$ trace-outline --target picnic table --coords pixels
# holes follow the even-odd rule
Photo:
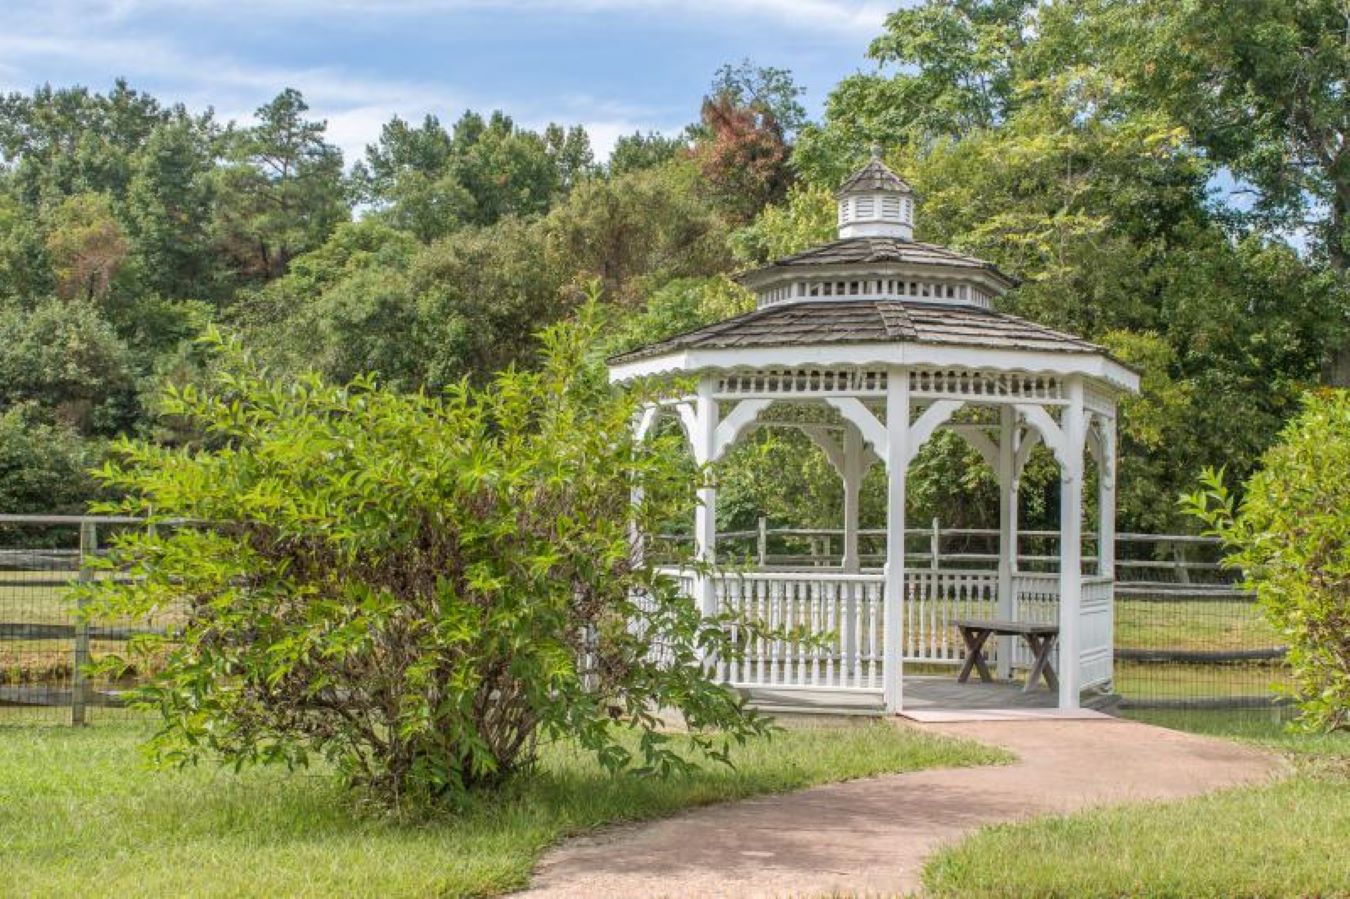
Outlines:
[[[959,630],[967,649],[966,659],[958,677],[958,683],[967,683],[972,670],[977,670],[984,682],[993,682],[984,655],[984,647],[990,635],[1020,636],[1032,651],[1034,660],[1022,692],[1032,692],[1043,675],[1049,689],[1058,690],[1058,682],[1049,657],[1058,636],[1059,628],[1058,624],[1021,621],[961,618],[952,622]]]

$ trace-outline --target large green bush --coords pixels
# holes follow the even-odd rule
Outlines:
[[[1301,721],[1312,728],[1339,729],[1350,727],[1350,390],[1325,389],[1309,395],[1302,411],[1283,431],[1280,442],[1265,454],[1262,468],[1248,480],[1241,503],[1236,505],[1220,471],[1206,470],[1201,490],[1182,499],[1189,510],[1205,520],[1231,551],[1226,563],[1241,569],[1272,621],[1288,641],[1294,696],[1302,711]]]
[[[181,449],[123,441],[101,479],[129,497],[116,512],[191,521],[125,537],[109,564],[131,567],[136,583],[92,587],[99,613],[135,617],[186,605],[181,635],[138,640],[134,651],[167,654],[164,673],[139,694],[164,715],[154,746],[163,760],[185,762],[213,754],[237,764],[267,761],[302,763],[318,752],[387,802],[449,794],[498,781],[530,763],[540,740],[572,738],[609,766],[669,774],[701,756],[724,759],[732,742],[767,728],[735,695],[709,680],[701,657],[736,653],[720,623],[707,621],[635,551],[629,529],[692,513],[696,490],[676,434],[634,444],[629,427],[644,390],[620,395],[592,351],[599,324],[593,303],[579,322],[544,332],[545,363],[539,372],[504,371],[483,389],[460,384],[438,397],[392,391],[364,378],[333,387],[312,376],[282,383],[268,378],[235,343],[214,337],[220,363],[208,388],[168,388],[162,409],[194,427],[200,444]],[[689,730],[677,737],[662,729],[657,710],[678,710]],[[619,739],[622,731],[639,731],[636,753]]]

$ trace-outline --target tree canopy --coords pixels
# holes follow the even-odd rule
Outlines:
[[[597,160],[584,128],[559,122],[531,131],[502,110],[390,119],[359,160],[344,161],[298,91],[283,89],[247,122],[224,122],[116,83],[108,92],[46,86],[0,99],[0,373],[0,411],[98,448],[117,434],[183,438],[153,419],[152,380],[191,383],[210,367],[187,343],[210,322],[232,329],[277,371],[311,369],[340,382],[370,371],[394,389],[438,391],[465,378],[483,384],[497,368],[538,364],[537,330],[570,314],[591,277],[604,284],[612,346],[631,346],[747,308],[728,274],[834,236],[833,189],[875,144],[918,191],[917,236],[985,257],[1021,280],[1002,307],[1099,342],[1144,373],[1144,395],[1123,405],[1119,512],[1123,529],[1192,528],[1171,500],[1205,464],[1223,465],[1244,481],[1313,384],[1347,380],[1350,288],[1347,272],[1346,20],[1339,0],[1180,0],[930,0],[893,12],[868,48],[868,67],[833,86],[813,121],[790,71],[746,61],[719,68],[680,133],[633,133]],[[727,472],[722,524],[800,513],[802,484],[824,497],[838,486],[809,446],[786,446],[761,433]],[[912,473],[912,515],[974,525],[995,520],[978,459],[958,439],[934,443]],[[1054,524],[1050,466],[1031,467],[1025,488],[1027,525]],[[781,472],[785,459],[799,459],[792,477],[756,478],[754,472]]]

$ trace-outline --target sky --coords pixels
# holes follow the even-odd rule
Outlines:
[[[350,164],[394,114],[416,121],[429,112],[448,124],[466,109],[503,109],[525,127],[538,128],[550,121],[587,126],[598,158],[604,158],[618,136],[639,130],[676,131],[696,118],[700,100],[719,65],[748,58],[760,65],[788,68],[807,92],[802,101],[815,117],[833,84],[850,73],[873,69],[864,52],[893,4],[862,0],[317,0],[5,0],[0,18],[0,91],[26,92],[43,83],[107,90],[118,76],[164,101],[182,101],[195,111],[211,106],[222,120],[243,119],[285,87],[298,87]]]

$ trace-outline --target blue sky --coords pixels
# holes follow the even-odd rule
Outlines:
[[[27,91],[37,84],[84,84],[103,91],[119,76],[165,100],[181,100],[196,108],[213,107],[222,118],[244,118],[286,85],[302,89],[316,116],[328,119],[331,138],[352,158],[393,114],[415,119],[430,111],[449,122],[465,109],[505,109],[521,123],[535,128],[550,120],[585,124],[601,156],[619,135],[639,129],[674,131],[692,119],[715,68],[744,58],[792,70],[808,92],[804,101],[815,116],[831,86],[850,72],[872,69],[864,51],[893,4],[856,0],[319,0],[179,0],[6,0],[0,19],[0,91]]]

